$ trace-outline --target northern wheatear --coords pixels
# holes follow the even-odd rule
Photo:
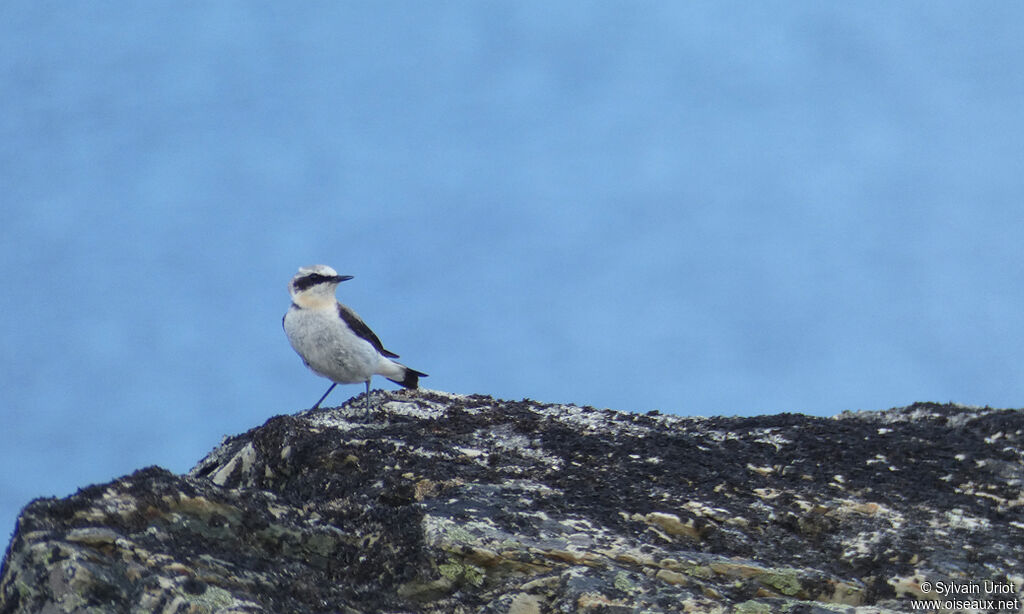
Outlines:
[[[377,373],[407,388],[418,388],[418,378],[427,375],[407,367],[391,359],[399,356],[385,349],[379,339],[354,311],[337,301],[335,294],[338,284],[353,277],[348,275],[342,276],[329,266],[316,265],[300,268],[289,284],[292,303],[283,320],[283,327],[291,345],[313,372],[334,382],[312,408],[316,410],[338,383],[345,384],[366,382],[366,408],[369,413],[370,379]]]

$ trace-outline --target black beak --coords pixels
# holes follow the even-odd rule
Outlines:
[[[353,276],[349,275],[341,275],[334,277],[333,280],[337,283],[338,283],[353,279]]]

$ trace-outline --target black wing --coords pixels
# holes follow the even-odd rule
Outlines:
[[[367,325],[350,309],[338,302],[338,314],[342,319],[356,335],[370,343],[373,346],[384,356],[397,359],[398,355],[385,349],[379,339]]]

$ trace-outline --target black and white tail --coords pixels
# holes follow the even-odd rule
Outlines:
[[[410,389],[414,389],[418,388],[420,377],[427,377],[427,374],[415,370],[393,361],[390,362],[400,369],[402,373],[396,373],[393,368],[390,373],[385,375],[389,380],[406,388]]]

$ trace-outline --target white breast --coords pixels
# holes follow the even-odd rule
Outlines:
[[[336,309],[300,309],[292,307],[284,317],[284,329],[291,345],[315,373],[339,383],[346,384],[365,382],[374,374],[381,360],[381,356],[371,344],[354,334],[338,315]]]

